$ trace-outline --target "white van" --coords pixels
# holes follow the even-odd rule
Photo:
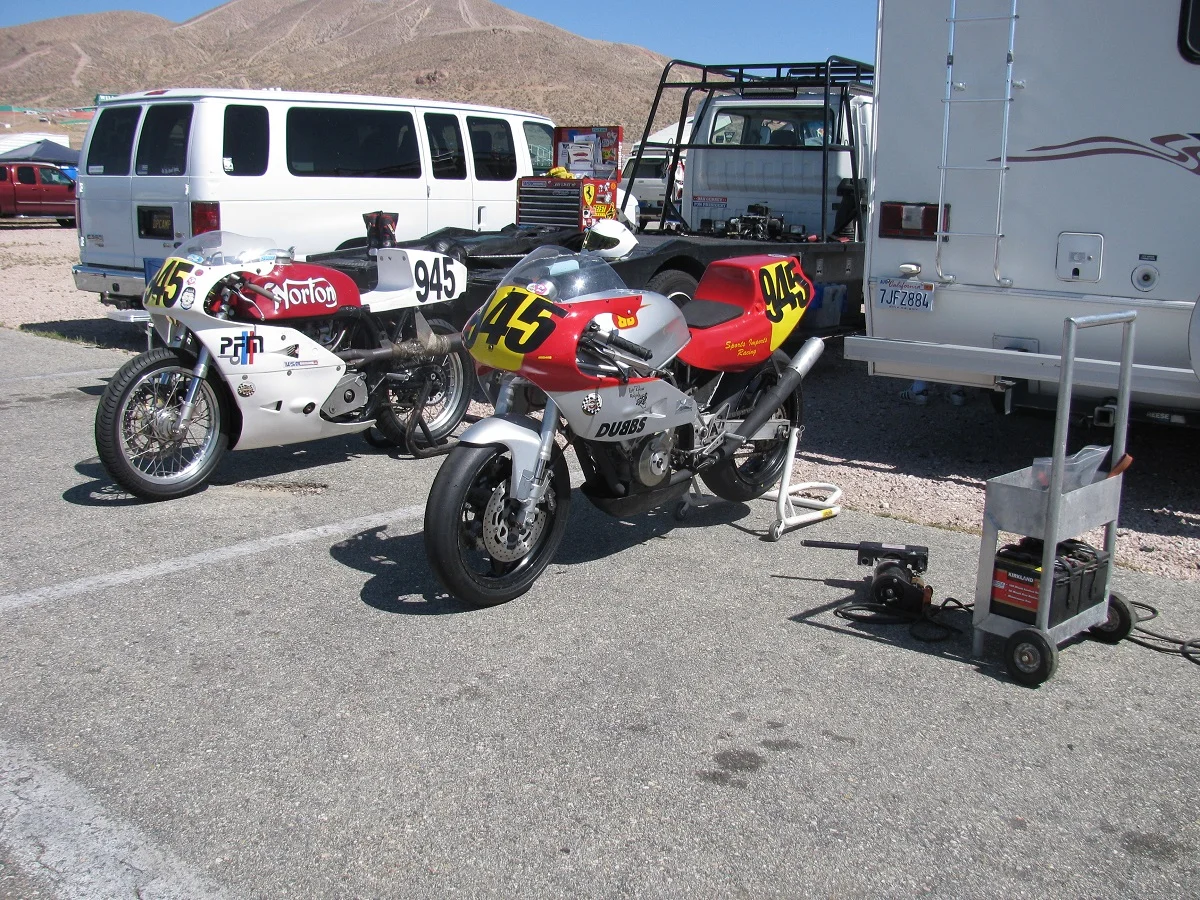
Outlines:
[[[78,218],[81,263],[73,268],[76,286],[120,307],[138,306],[147,279],[176,246],[193,235],[218,229],[273,238],[302,258],[366,235],[362,213],[380,210],[398,213],[397,240],[413,239],[447,226],[493,231],[515,221],[517,178],[547,172],[552,165],[553,123],[543,116],[504,109],[423,100],[265,90],[202,89],[156,90],[103,101],[85,139],[79,167]]]

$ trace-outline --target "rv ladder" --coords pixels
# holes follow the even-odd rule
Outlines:
[[[1012,286],[1012,280],[1000,274],[1000,251],[1003,238],[1003,207],[1005,180],[1009,167],[1007,157],[1010,113],[1014,90],[1013,67],[1017,6],[1017,0],[1011,0],[1010,14],[1006,15],[958,17],[957,12],[958,0],[951,0],[945,87],[941,162],[939,168],[938,225],[944,229],[946,220],[946,185],[948,172],[994,172],[997,177],[995,232],[958,232],[946,230],[936,230],[937,244],[934,265],[940,280],[952,284],[957,278],[943,271],[942,248],[947,239],[951,237],[991,239],[994,243],[993,275],[997,283],[1005,287]],[[955,40],[957,27],[962,23],[998,22],[1009,23],[1004,96],[980,98],[968,97],[956,98],[953,93],[965,91],[965,85],[954,81]],[[979,165],[949,165],[950,126],[952,109],[960,103],[997,103],[1002,108],[999,164]]]

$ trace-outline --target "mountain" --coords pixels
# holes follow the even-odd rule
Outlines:
[[[0,29],[0,103],[43,108],[89,105],[96,93],[117,93],[172,87],[280,88],[440,99],[509,107],[546,114],[562,125],[622,124],[629,144],[638,139],[666,58],[636,46],[586,39],[485,0],[234,0],[179,25],[148,13],[116,12],[63,17]]]

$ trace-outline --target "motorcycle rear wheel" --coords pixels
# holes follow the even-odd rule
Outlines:
[[[446,356],[420,360],[435,364],[437,373],[421,414],[435,443],[450,435],[462,421],[470,401],[474,375],[474,364],[468,351],[461,347]],[[387,393],[387,400],[380,409],[376,421],[376,426],[386,439],[398,447],[407,446],[407,423],[418,398],[419,384],[399,385],[388,384],[383,388]],[[452,334],[458,331],[447,322],[435,319],[428,321],[431,328],[436,334]],[[419,427],[415,438],[420,443],[425,443],[425,433]]]
[[[171,349],[158,348],[139,355],[125,364],[109,382],[96,409],[95,440],[101,463],[114,481],[134,495],[151,500],[173,499],[199,489],[207,480],[229,446],[229,415],[225,391],[210,376],[198,386],[191,423],[184,436],[174,437],[170,433],[193,377],[191,364]]]
[[[428,497],[424,521],[424,543],[433,572],[449,592],[461,600],[474,605],[489,606],[507,602],[525,593],[551,562],[563,538],[570,506],[570,477],[562,452],[556,445],[551,461],[551,480],[543,500],[538,504],[533,522],[519,530],[512,518],[512,501],[507,498],[512,469],[511,453],[502,446],[458,446],[450,452],[435,478]]]
[[[788,437],[784,436],[744,444],[733,457],[700,473],[701,479],[718,497],[735,502],[743,502],[759,497],[779,482],[785,466],[792,463],[787,457]],[[781,369],[789,362],[786,354],[776,352],[761,374],[747,389],[738,410],[731,414],[731,418],[741,418],[748,414],[760,397],[779,382]],[[798,429],[803,423],[803,398],[802,389],[799,385],[774,415],[786,419]]]

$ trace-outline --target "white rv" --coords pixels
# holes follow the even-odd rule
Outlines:
[[[362,214],[380,210],[397,213],[396,239],[413,239],[447,226],[495,230],[515,221],[517,178],[549,171],[554,124],[543,116],[503,109],[424,100],[264,90],[198,89],[155,90],[118,97],[102,103],[86,138],[79,167],[80,264],[73,268],[76,286],[118,306],[138,306],[146,281],[176,246],[193,235],[218,229],[268,237],[294,249],[299,257],[333,248],[366,233]]]
[[[847,339],[846,357],[868,361],[873,374],[982,386],[1018,402],[1041,406],[1055,389],[1064,318],[1132,309],[1137,312],[1132,400],[1145,418],[1200,425],[1200,251],[1200,133],[1200,0],[879,0],[877,49],[877,114],[867,254],[866,336]],[[1085,408],[1102,422],[1111,417],[1107,398],[1116,394],[1121,329],[1095,328],[1079,334],[1076,394],[1096,399]]]

